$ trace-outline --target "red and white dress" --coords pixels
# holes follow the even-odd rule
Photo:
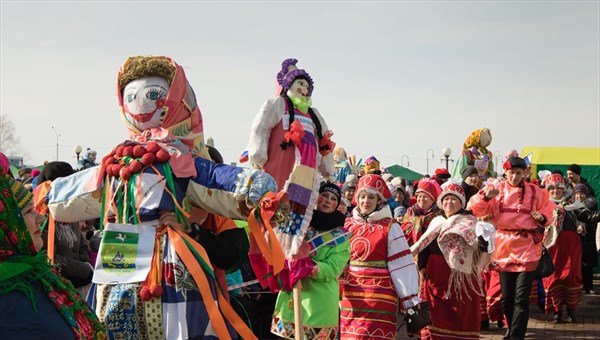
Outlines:
[[[355,209],[352,217],[346,220],[345,227],[353,234],[350,240],[351,248],[350,262],[343,287],[341,304],[340,335],[342,339],[394,339],[396,335],[396,323],[399,299],[404,309],[417,305],[421,301],[418,295],[418,274],[415,263],[401,228],[392,218],[390,209],[386,205],[380,210],[376,211],[365,218]]]

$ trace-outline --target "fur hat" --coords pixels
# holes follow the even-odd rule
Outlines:
[[[382,178],[387,182],[392,179],[393,179],[394,176],[392,174],[388,173],[384,173],[383,175],[382,173]]]
[[[527,168],[527,164],[526,163],[522,158],[518,157],[512,157],[505,161],[503,165],[503,170],[506,171],[511,169],[518,168],[525,170]]]
[[[37,183],[42,183],[49,180],[53,181],[58,178],[62,177],[66,177],[74,173],[74,171],[70,164],[62,161],[55,161],[49,163],[45,165],[40,174]]]
[[[312,94],[314,87],[313,80],[309,74],[305,70],[296,68],[298,60],[293,58],[290,58],[283,61],[281,69],[277,75],[277,82],[283,89],[285,91],[289,90],[292,84],[296,78],[301,78],[306,80],[309,84],[308,97],[312,96]]]
[[[420,192],[421,192],[428,195],[434,201],[436,201],[440,193],[440,188],[436,181],[434,180],[423,179],[419,181],[415,195]]]
[[[346,177],[345,183],[349,183],[353,181],[358,180],[358,178],[355,174],[351,174],[347,176]]]
[[[461,178],[464,180],[468,177],[475,174],[478,174],[478,170],[473,166],[467,166],[461,170]]]
[[[28,167],[25,167],[20,169],[19,168],[18,173],[19,177],[24,177],[24,175],[29,174],[31,174],[32,170],[32,169]]]
[[[440,208],[442,205],[443,198],[448,195],[453,195],[459,198],[461,202],[461,208],[465,208],[466,204],[466,200],[464,190],[461,185],[453,182],[446,182],[442,187],[442,191],[437,199],[437,204]]]
[[[437,168],[436,170],[435,168],[434,175],[432,175],[436,178],[450,178],[451,176],[448,170],[444,168]]]
[[[567,171],[571,171],[576,174],[579,175],[581,175],[581,166],[580,166],[577,164],[571,164],[567,169]]]
[[[563,177],[559,174],[551,174],[544,177],[544,184],[547,189],[549,189],[552,187],[556,187],[564,189],[566,188],[565,182]]]
[[[372,174],[364,175],[360,179],[354,195],[352,203],[357,206],[357,199],[359,195],[362,191],[366,191],[378,195],[380,199],[384,202],[392,196],[388,188],[386,183],[381,176]]]
[[[356,190],[356,185],[354,185],[350,183],[347,182],[342,185],[341,192],[344,193],[349,190]]]
[[[591,195],[590,194],[588,187],[585,184],[581,183],[579,184],[577,184],[574,189],[574,193],[581,192],[585,194],[587,196]]]
[[[394,177],[391,182],[391,184],[395,185],[397,187],[402,187],[404,190],[404,186],[402,184],[403,178],[399,177]]]

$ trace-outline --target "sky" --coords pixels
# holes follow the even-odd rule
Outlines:
[[[500,157],[509,149],[521,150],[525,146],[600,147],[600,1],[302,1],[284,2],[258,1],[0,1],[0,112],[13,122],[27,164],[36,165],[56,159],[56,142],[60,159],[75,164],[74,146],[90,147],[102,155],[129,136],[121,121],[116,96],[116,72],[129,55],[167,55],[183,66],[203,114],[205,137],[211,137],[227,163],[236,161],[248,142],[252,120],[264,102],[275,94],[275,77],[284,59],[292,57],[314,78],[313,103],[334,133],[333,140],[359,160],[374,155],[385,166],[410,163],[410,168],[422,174],[444,166],[442,148],[452,149],[451,160],[457,157],[469,132],[485,126],[492,131],[493,140],[489,149]]]

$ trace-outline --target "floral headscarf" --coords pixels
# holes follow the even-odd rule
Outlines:
[[[61,314],[73,331],[77,339],[106,339],[104,329],[94,313],[76,291],[70,282],[55,274],[48,260],[45,252],[37,252],[18,205],[25,205],[31,201],[31,195],[20,196],[19,202],[14,197],[23,191],[22,184],[13,180],[7,173],[4,168],[0,168],[0,294],[6,294],[13,291],[19,291],[26,295],[35,309],[36,303],[30,282],[37,280],[44,289],[55,307]]]

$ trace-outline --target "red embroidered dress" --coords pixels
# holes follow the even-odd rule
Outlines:
[[[396,326],[398,307],[398,301],[402,302],[402,308],[409,308],[421,302],[417,295],[418,291],[418,275],[415,264],[402,230],[399,225],[393,222],[389,208],[385,205],[382,209],[371,214],[366,219],[359,215],[356,208],[353,212],[353,217],[347,219],[345,226],[352,233],[350,262],[343,287],[341,304],[340,335],[342,339],[394,339],[396,335]]]

